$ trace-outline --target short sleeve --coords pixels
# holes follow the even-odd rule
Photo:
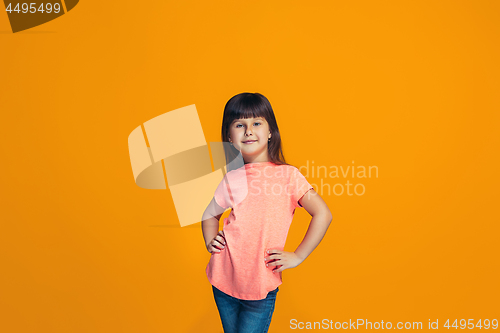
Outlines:
[[[219,184],[215,192],[214,197],[215,200],[217,204],[221,207],[225,209],[229,208],[229,204],[230,202],[228,189],[226,183],[226,177],[224,177]]]
[[[300,172],[297,168],[294,167],[291,177],[291,197],[295,208],[301,208],[299,201],[309,190],[314,189],[307,180]]]

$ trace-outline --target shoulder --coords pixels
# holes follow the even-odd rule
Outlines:
[[[290,182],[299,177],[300,172],[298,168],[292,165],[286,164],[282,164],[280,165],[276,165],[275,167],[276,173],[275,173],[277,178],[280,178],[286,181]]]
[[[245,172],[245,168],[244,167],[240,167],[240,168],[229,170],[229,171],[225,173],[225,176],[229,177],[237,175],[239,175]]]
[[[292,165],[286,164],[281,165],[277,166],[280,167],[288,173],[288,174],[293,175],[300,172],[298,168]]]
[[[286,167],[287,173],[289,176],[290,181],[297,181],[302,182],[307,181],[307,178],[308,174],[306,171],[306,175],[302,174],[302,173],[299,168],[296,167],[292,165],[287,165]]]

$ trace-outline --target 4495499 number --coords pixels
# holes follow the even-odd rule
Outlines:
[[[449,329],[452,328],[459,329],[457,328],[464,329],[470,329],[479,328],[490,329],[488,328],[497,329],[498,327],[498,320],[496,319],[491,320],[487,319],[481,320],[483,319],[479,319],[477,323],[474,323],[474,319],[467,319],[469,320],[463,319],[455,319],[453,323],[450,326],[450,320],[449,318],[443,326]]]
[[[39,6],[35,3],[19,3],[12,9],[12,3],[10,3],[5,10],[10,13],[14,12],[21,13],[34,13],[38,12],[45,13],[59,13],[61,10],[61,5],[58,3],[43,3]]]

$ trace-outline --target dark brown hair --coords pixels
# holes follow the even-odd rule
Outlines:
[[[270,161],[276,164],[280,165],[284,164],[288,165],[285,160],[282,149],[281,138],[276,119],[270,103],[266,97],[259,93],[245,93],[236,94],[226,103],[223,116],[221,136],[222,142],[229,142],[229,134],[230,126],[234,120],[262,117],[268,122],[270,131],[272,135],[268,146],[268,150]],[[228,167],[232,161],[241,153],[232,145],[224,144],[226,160]]]

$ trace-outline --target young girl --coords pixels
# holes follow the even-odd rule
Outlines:
[[[296,167],[286,163],[282,152],[280,135],[274,113],[268,99],[259,93],[242,93],[230,98],[225,107],[222,126],[222,141],[231,143],[225,150],[228,171],[216,189],[214,196],[202,219],[202,228],[207,250],[212,254],[206,270],[225,333],[268,332],[275,304],[276,296],[282,281],[281,271],[298,266],[303,262],[322,240],[333,218],[326,204]],[[313,217],[304,239],[294,252],[283,251],[295,209],[303,206]],[[224,221],[222,231],[218,231],[220,217],[227,208],[231,208],[231,213]],[[238,167],[234,162],[237,156],[243,157],[244,164]]]

